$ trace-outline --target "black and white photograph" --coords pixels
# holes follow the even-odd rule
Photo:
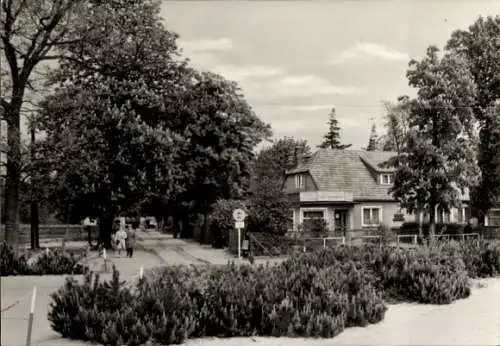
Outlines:
[[[193,346],[500,345],[500,0],[0,0],[0,346],[155,346],[178,345]]]

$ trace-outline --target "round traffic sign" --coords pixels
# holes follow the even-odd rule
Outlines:
[[[240,209],[235,209],[233,212],[233,217],[236,222],[240,222],[245,220],[246,214],[244,210]]]

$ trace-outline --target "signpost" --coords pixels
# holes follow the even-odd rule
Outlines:
[[[247,215],[246,214],[244,210],[240,209],[235,209],[233,212],[233,217],[235,221],[235,228],[237,229],[238,235],[238,257],[240,260],[241,256],[241,231],[244,227],[244,221]]]

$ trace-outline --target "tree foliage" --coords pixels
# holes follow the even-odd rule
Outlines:
[[[180,97],[170,97],[167,104],[175,105],[174,109],[167,111],[162,122],[175,133],[186,139],[186,145],[180,153],[179,161],[186,173],[182,183],[186,190],[176,199],[174,209],[187,219],[192,215],[210,213],[211,205],[219,199],[238,199],[243,197],[248,187],[251,170],[251,164],[254,158],[254,147],[263,139],[271,135],[270,127],[262,122],[253,111],[245,99],[236,83],[228,81],[222,77],[212,73],[195,73],[184,91],[179,93]]]
[[[340,128],[339,123],[336,117],[336,111],[333,107],[329,114],[329,120],[327,124],[329,125],[328,131],[323,137],[323,142],[317,147],[321,148],[340,149],[338,150],[346,149],[352,146],[350,143],[346,145],[341,143],[340,138]]]
[[[417,88],[417,98],[410,101],[409,123],[412,129],[408,138],[406,152],[400,153],[389,162],[397,168],[394,185],[391,189],[393,196],[409,211],[424,209],[429,212],[431,224],[431,236],[435,232],[435,208],[439,206],[445,210],[458,205],[461,193],[474,183],[474,178],[477,174],[475,162],[475,150],[472,137],[473,117],[471,106],[474,101],[474,85],[463,60],[450,53],[439,59],[437,47],[429,47],[425,57],[420,61],[411,61],[407,75],[411,86]]]
[[[74,36],[79,38],[79,44],[67,44],[60,57],[59,67],[50,80],[56,88],[55,94],[44,101],[40,121],[47,138],[43,146],[47,165],[58,184],[54,196],[62,210],[70,204],[84,216],[100,216],[102,234],[106,240],[112,216],[122,212],[142,211],[163,219],[168,211],[189,225],[188,219],[192,214],[207,212],[218,198],[230,198],[242,193],[248,180],[254,146],[263,138],[270,135],[270,128],[257,117],[242,95],[237,85],[215,74],[195,71],[178,53],[176,42],[177,35],[165,29],[158,15],[158,2],[132,1],[123,5],[120,0],[88,5],[93,18],[75,23]],[[102,31],[93,29],[103,27]]]
[[[476,118],[479,122],[480,131],[479,136],[480,140],[478,162],[481,172],[481,178],[477,188],[473,189],[472,198],[473,206],[480,221],[484,221],[484,216],[489,208],[493,206],[500,196],[500,162],[496,159],[500,156],[500,152],[497,144],[498,138],[498,109],[495,104],[500,98],[500,15],[495,17],[480,17],[466,30],[458,30],[453,33],[446,46],[448,50],[464,58],[467,64],[467,68],[476,85],[473,111]]]
[[[258,154],[253,165],[253,174],[250,187],[249,196],[249,228],[251,231],[275,233],[282,234],[287,231],[287,224],[289,220],[289,213],[291,206],[289,199],[284,193],[283,186],[286,170],[293,168],[297,165],[296,159],[304,156],[310,154],[310,148],[305,140],[299,140],[292,138],[284,137],[273,142],[270,147],[262,149]]]
[[[366,148],[367,151],[375,151],[379,149],[379,140],[375,124],[373,124],[370,132],[370,136],[369,138],[368,145]]]
[[[386,134],[382,136],[381,140],[384,151],[393,151],[398,153],[402,153],[406,151],[406,145],[411,129],[409,121],[410,117],[410,98],[407,96],[400,96],[396,103],[386,102],[384,104],[386,111],[386,120],[385,124]]]
[[[21,178],[21,171],[19,166],[21,151],[21,113],[27,94],[35,83],[36,70],[50,60],[57,60],[62,67],[61,71],[70,66],[80,66],[79,79],[94,73],[116,77],[116,71],[111,66],[121,66],[122,75],[129,71],[134,71],[134,66],[148,58],[154,59],[170,48],[176,37],[167,32],[155,51],[151,50],[145,56],[141,46],[147,45],[150,39],[156,40],[159,35],[149,35],[160,28],[158,1],[150,0],[128,1],[113,0],[107,1],[83,0],[55,0],[41,1],[35,0],[13,1],[2,1],[0,14],[2,50],[1,60],[2,96],[1,101],[2,113],[8,125],[8,141],[6,187],[6,241],[13,242],[19,223],[19,186]],[[116,54],[116,47],[121,47],[122,54]],[[128,55],[122,53],[126,51]]]

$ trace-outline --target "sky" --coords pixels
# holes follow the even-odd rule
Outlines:
[[[398,96],[405,94],[414,95],[415,91],[408,86],[406,72],[410,59],[420,59],[430,44],[442,48],[454,30],[465,29],[479,17],[500,14],[500,0],[452,0],[432,1],[428,0],[314,1],[183,1],[163,1],[161,15],[168,29],[180,34],[179,45],[196,68],[218,73],[228,79],[238,82],[247,100],[259,118],[272,126],[275,138],[289,136],[307,140],[312,147],[318,145],[327,129],[328,114],[334,106],[341,128],[342,142],[353,144],[353,149],[366,147],[372,123],[376,123],[379,134],[383,132],[385,108],[382,101],[395,101]]]

